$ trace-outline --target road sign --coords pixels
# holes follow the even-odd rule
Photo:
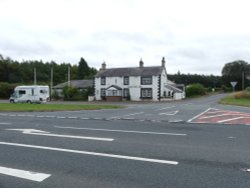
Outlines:
[[[233,91],[235,91],[235,87],[237,83],[236,81],[233,81],[229,83],[232,85],[233,89]]]

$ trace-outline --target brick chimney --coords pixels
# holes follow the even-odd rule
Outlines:
[[[162,67],[165,67],[166,61],[165,63],[165,58],[163,56],[161,62],[162,63]]]
[[[141,57],[139,64],[139,67],[142,68],[144,67],[144,62],[143,62]]]
[[[102,64],[101,70],[106,70],[106,63],[104,61]]]

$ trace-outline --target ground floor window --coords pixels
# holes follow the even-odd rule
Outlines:
[[[119,90],[107,90],[107,96],[121,96],[121,91]]]
[[[141,98],[152,98],[152,88],[142,88],[141,91]]]

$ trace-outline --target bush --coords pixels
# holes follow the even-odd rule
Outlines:
[[[0,98],[5,98],[5,99],[9,98],[12,93],[13,93],[14,89],[16,86],[16,85],[3,82],[1,82],[0,85]]]
[[[225,92],[232,92],[232,88],[230,87],[228,87],[224,85],[222,85],[222,90]]]
[[[246,87],[248,88],[244,89],[248,92],[250,92],[250,87]]]
[[[79,94],[79,92],[77,88],[70,86],[66,86],[63,88],[63,92],[64,100],[73,100],[74,98],[78,98]]]
[[[236,99],[240,99],[245,98],[246,99],[250,99],[250,92],[244,91],[240,91],[242,92],[237,92],[233,94],[233,97]]]
[[[203,85],[199,84],[192,84],[188,86],[187,85],[186,91],[186,95],[187,97],[196,96],[204,95],[206,94],[206,90]]]

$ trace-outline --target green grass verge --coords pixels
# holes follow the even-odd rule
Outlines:
[[[108,109],[112,109],[123,108],[122,106],[114,105],[106,105],[86,104],[78,104],[80,105],[74,104],[34,104],[18,103],[14,104],[10,103],[0,103],[0,112],[30,112],[41,111],[39,112],[46,111],[64,111],[85,110],[89,110]]]
[[[241,106],[250,107],[250,99],[246,98],[234,98],[234,96],[228,96],[226,97],[222,99],[221,99],[219,103],[221,104],[232,105]]]

